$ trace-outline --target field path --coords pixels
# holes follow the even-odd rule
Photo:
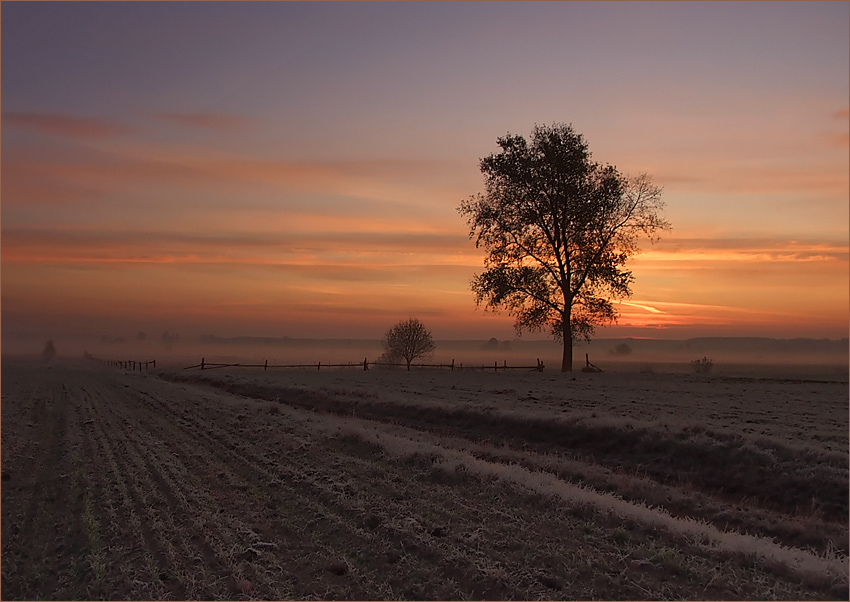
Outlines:
[[[278,397],[237,395],[203,383],[171,382],[153,373],[140,374],[74,362],[44,364],[5,361],[2,369],[2,595],[4,599],[557,599],[735,598],[822,599],[844,595],[847,580],[808,574],[694,542],[691,536],[623,517],[589,503],[564,499],[522,485],[511,465],[541,469],[542,452],[502,446],[484,448],[458,434],[443,434],[398,420],[372,419],[304,407],[314,391],[282,391]]]

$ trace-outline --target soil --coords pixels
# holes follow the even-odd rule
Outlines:
[[[29,361],[3,358],[2,375],[2,598],[14,599],[847,599],[847,383],[646,375],[582,374],[578,375],[457,373],[197,371],[130,372],[84,361]],[[694,533],[729,536],[712,544]]]

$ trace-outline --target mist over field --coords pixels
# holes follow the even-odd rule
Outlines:
[[[379,339],[323,339],[243,336],[239,337],[220,337],[212,334],[193,336],[164,332],[157,335],[150,334],[46,337],[3,335],[3,354],[36,355],[42,352],[47,340],[53,340],[59,357],[81,357],[85,352],[99,359],[148,361],[153,359],[176,366],[198,364],[203,357],[207,362],[290,364],[324,364],[373,362],[384,352]],[[747,337],[704,337],[681,340],[622,338],[601,338],[575,346],[575,370],[584,367],[586,359],[605,371],[647,371],[674,372],[689,371],[694,360],[707,357],[714,362],[714,371],[724,373],[753,371],[764,373],[788,371],[848,378],[848,339],[782,339]],[[436,340],[436,349],[429,358],[419,363],[476,366],[506,363],[510,366],[534,366],[539,358],[549,370],[558,370],[561,344],[553,340],[492,338],[488,340]]]

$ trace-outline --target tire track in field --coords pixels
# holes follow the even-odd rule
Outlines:
[[[346,417],[341,417],[340,420],[345,421],[350,420],[352,423],[357,422],[361,424],[361,426],[366,424],[369,422],[367,421],[359,420],[351,418],[352,419],[350,419]],[[296,400],[295,402],[295,406],[302,405],[303,401],[304,400],[300,401]],[[415,449],[415,444],[414,447]]]
[[[78,477],[86,488],[93,491],[102,511],[102,525],[106,530],[106,534],[110,543],[106,559],[108,574],[112,577],[111,590],[121,592],[127,597],[140,597],[151,594],[150,587],[143,590],[138,586],[143,582],[138,578],[137,562],[123,561],[128,553],[127,548],[131,545],[130,551],[144,547],[144,540],[133,544],[133,538],[118,532],[119,525],[138,524],[138,520],[129,505],[126,485],[118,468],[113,466],[114,459],[111,453],[104,453],[96,438],[91,436],[96,433],[92,426],[95,421],[91,406],[91,398],[84,386],[81,386],[76,406],[77,414],[77,431],[73,444],[77,450],[79,461]]]
[[[259,399],[279,398],[285,404],[348,416],[353,414],[379,422],[400,424],[438,436],[447,434],[482,444],[504,444],[523,453],[580,455],[594,466],[605,467],[621,475],[613,479],[622,482],[639,471],[644,478],[675,491],[698,491],[709,503],[670,504],[663,497],[648,502],[665,507],[674,514],[706,520],[723,530],[728,524],[769,537],[780,537],[787,545],[812,546],[825,553],[834,548],[829,539],[845,540],[847,520],[847,456],[812,457],[811,452],[799,452],[780,443],[752,442],[724,433],[670,433],[651,429],[578,420],[559,421],[478,411],[468,408],[451,408],[388,402],[374,402],[326,393],[250,382],[233,383],[212,378],[165,375],[168,380],[200,382],[219,389]],[[817,529],[800,529],[795,518],[816,506],[819,514]],[[847,552],[847,543],[839,543],[839,550]],[[687,495],[676,495],[676,499],[691,501]]]
[[[432,566],[419,582],[428,582],[428,574],[440,574],[450,582],[452,578],[461,583],[476,583],[471,591],[467,585],[463,597],[530,597],[528,582],[539,583],[521,563],[492,549],[482,550],[476,555],[471,552],[472,548],[466,540],[459,545],[452,545],[445,539],[434,545],[435,539],[427,535],[427,529],[413,518],[417,513],[402,505],[401,517],[391,517],[383,528],[382,537],[410,548],[403,553],[405,558],[415,557],[418,565],[424,567]],[[426,508],[443,506],[457,487],[435,487],[436,483],[429,483],[425,490],[419,489],[420,501]],[[329,474],[336,463],[336,458],[329,453],[322,463],[321,473],[329,480],[339,480],[339,476]],[[312,422],[330,419],[331,423],[345,423],[349,420],[344,418],[314,416],[308,412],[286,409],[287,413],[303,416],[312,416]],[[430,583],[427,591],[438,597],[457,597],[457,590],[448,590],[444,596],[437,593],[439,584]],[[469,522],[474,523],[481,518],[482,510],[488,502],[482,500],[483,506],[473,511]],[[356,508],[349,503],[341,507],[340,517],[351,514]],[[524,534],[516,532],[512,534],[513,541],[512,546],[523,540]],[[331,504],[332,495],[319,498],[326,509]],[[451,509],[450,514],[461,515],[465,512],[460,507]],[[317,529],[325,528],[322,523],[314,523],[310,525]],[[368,421],[352,420],[361,425],[375,424]],[[509,508],[509,514],[498,518],[504,526],[504,520],[513,511]],[[332,441],[324,441],[323,446],[328,453],[327,446],[333,445]],[[526,546],[532,549],[536,543],[528,542]],[[262,458],[254,458],[254,462],[264,462]],[[393,506],[392,502],[381,501],[386,505]],[[322,487],[319,482],[313,482],[314,486]],[[538,592],[534,597],[547,594]],[[508,519],[512,526],[516,522]],[[358,478],[363,477],[361,469]],[[422,595],[414,592],[408,595]],[[221,403],[227,403],[223,397]],[[634,594],[639,597],[646,594]],[[327,423],[322,428],[327,429]],[[346,526],[344,518],[342,524]]]
[[[212,514],[213,522],[205,522],[196,516],[199,509],[216,507],[213,500],[206,495],[197,478],[174,456],[165,453],[167,447],[174,449],[187,449],[186,441],[178,441],[172,437],[164,437],[145,423],[145,419],[132,412],[127,412],[135,422],[131,425],[126,415],[128,451],[135,459],[138,468],[151,477],[149,485],[156,494],[157,501],[170,511],[164,515],[165,528],[158,531],[174,533],[180,541],[183,556],[199,560],[213,570],[219,581],[228,581],[233,588],[243,577],[250,577],[241,566],[234,564],[230,550],[239,543],[228,535],[239,530],[238,519],[225,517],[222,513]],[[180,580],[188,583],[209,582],[202,568],[199,575],[195,570]],[[121,406],[128,408],[139,400],[131,397]]]
[[[109,396],[116,415],[115,420],[121,423],[122,443],[122,453],[142,482],[142,501],[151,514],[150,527],[156,535],[159,547],[163,549],[168,560],[161,570],[168,579],[174,578],[195,597],[210,597],[211,592],[218,591],[218,595],[231,596],[244,573],[231,559],[233,546],[238,545],[229,535],[236,531],[233,524],[237,519],[226,520],[224,513],[215,513],[208,522],[200,521],[196,517],[198,510],[216,507],[208,497],[204,497],[196,477],[184,469],[174,472],[179,463],[163,452],[165,445],[164,438],[147,424],[134,408],[139,405],[137,400],[119,388],[98,394],[105,399]],[[191,448],[186,441],[175,442],[178,448]],[[182,563],[181,559],[190,559],[192,564]]]
[[[184,430],[174,429],[174,425],[159,412],[148,412],[145,417],[158,423],[158,427],[167,429],[167,437],[155,436],[156,442],[166,442],[161,450],[156,450],[161,446],[144,443],[150,454],[150,461],[169,471],[171,475],[159,474],[163,479],[162,484],[175,500],[179,498],[187,499],[187,505],[196,510],[200,508],[216,508],[234,497],[232,491],[225,495],[210,497],[203,487],[181,488],[174,483],[179,482],[189,482],[194,475],[205,475],[209,473],[209,465],[205,462],[197,462],[192,460],[216,454],[215,446],[205,447],[213,453],[194,453],[186,457],[185,450],[199,448],[197,441],[180,435]],[[246,533],[250,535],[254,532],[246,523],[236,518],[236,514],[243,515],[246,509],[239,506],[232,515],[221,511],[214,516],[216,520],[196,527],[208,538],[213,532],[221,535],[209,543],[218,549],[221,556],[232,557],[242,550],[249,550],[258,543],[249,539],[232,537],[232,534]],[[250,577],[252,573],[250,565],[237,559],[233,560],[238,568],[232,571],[240,576]],[[158,429],[146,423],[138,432],[144,431],[147,436],[156,435]],[[226,454],[221,466],[228,467],[234,459],[231,454]],[[165,447],[172,452],[173,458],[164,452]],[[266,567],[266,573],[280,567]],[[217,479],[213,478],[205,484],[215,483]],[[281,583],[287,580],[276,579],[275,583]],[[137,403],[142,399],[136,398],[130,401]],[[280,594],[288,593],[278,588]],[[206,449],[202,444],[199,449]]]
[[[103,409],[103,401],[94,384],[89,390],[82,390],[87,402],[86,407],[88,414],[86,424],[90,426],[91,439],[93,444],[92,455],[96,464],[102,457],[108,465],[108,470],[94,470],[98,474],[103,475],[101,491],[108,495],[117,489],[120,496],[120,508],[127,517],[127,522],[110,522],[109,527],[113,541],[135,540],[135,545],[131,546],[124,557],[115,560],[120,563],[138,567],[132,582],[132,591],[149,595],[157,599],[164,599],[169,591],[159,578],[165,559],[150,524],[149,509],[141,503],[139,486],[132,481],[136,475],[125,459],[120,444],[120,431],[112,418],[111,413]],[[112,492],[106,484],[115,484]]]
[[[302,488],[287,491],[287,497],[295,496],[299,500],[298,507],[310,509],[313,517],[306,524],[316,531],[341,529],[347,532],[346,540],[355,540],[356,548],[387,549],[387,540],[402,547],[405,542],[417,549],[421,562],[427,566],[432,564],[437,573],[453,575],[467,582],[481,581],[480,576],[462,571],[457,567],[470,564],[468,551],[462,552],[444,544],[436,545],[433,537],[423,537],[424,530],[414,521],[390,520],[379,533],[358,527],[352,523],[351,516],[364,513],[355,504],[358,499],[352,491],[340,491],[338,484],[355,482],[349,476],[363,471],[362,460],[334,454],[326,459],[322,468],[323,477],[319,479],[308,474],[288,474],[291,479]],[[229,432],[214,426],[202,427],[201,422],[196,421],[197,430],[210,437],[209,442],[222,442],[222,450],[229,459],[241,462],[244,468],[255,473],[254,477],[246,476],[248,481],[282,476],[263,454],[249,452],[246,448],[233,441]],[[383,575],[372,577],[358,573],[358,578],[367,582],[376,579],[383,580]],[[231,457],[231,450],[242,447],[236,458]],[[518,584],[512,584],[506,588],[517,590]],[[307,494],[301,491],[305,484],[308,488]],[[170,411],[167,407],[161,406],[161,412]],[[152,402],[164,403],[150,396]],[[492,558],[481,558],[492,564]],[[340,550],[331,550],[339,557]],[[337,469],[328,475],[329,468]],[[270,441],[264,441],[266,448]],[[400,514],[410,514],[401,510]]]
[[[506,481],[455,469],[438,458],[455,458],[444,446],[464,445],[429,432],[343,416],[326,415],[190,386],[186,387],[127,372],[69,369],[55,382],[67,384],[66,464],[78,467],[80,490],[94,493],[103,541],[109,551],[108,580],[98,588],[92,575],[80,575],[64,595],[41,590],[29,597],[81,599],[250,598],[394,599],[403,598],[469,599],[613,598],[748,598],[766,591],[779,598],[800,599],[822,596],[823,590],[809,589],[756,568],[742,567],[740,559],[696,552],[686,541],[530,493]],[[233,581],[244,576],[255,585],[250,592],[235,591]],[[34,397],[20,416],[29,416],[37,405]]]
[[[119,427],[113,425],[112,430],[121,433],[121,455],[126,466],[132,466],[131,473],[137,476],[138,483],[134,483],[136,509],[143,507],[149,516],[145,526],[155,541],[152,545],[160,555],[156,574],[169,582],[176,581],[185,592],[180,592],[181,599],[191,592],[193,597],[210,598],[213,592],[225,597],[232,595],[237,577],[231,574],[239,572],[228,568],[226,545],[231,542],[214,537],[216,533],[229,533],[228,529],[220,529],[221,525],[200,525],[191,520],[190,511],[210,507],[207,500],[187,499],[186,489],[169,480],[163,472],[170,464],[170,459],[163,457],[158,451],[164,444],[155,432],[149,430],[131,409],[138,404],[121,389],[97,391],[103,402],[109,401]]]
[[[310,564],[329,565],[338,557],[337,553],[321,543],[304,526],[317,515],[327,518],[333,517],[326,507],[316,504],[314,496],[305,495],[296,489],[285,487],[286,482],[300,480],[297,474],[290,470],[275,470],[264,457],[250,453],[245,446],[233,440],[229,432],[205,421],[196,418],[192,430],[197,433],[208,451],[219,460],[218,466],[236,472],[236,479],[231,475],[231,486],[245,490],[243,498],[248,495],[260,501],[265,499],[266,503],[260,508],[256,506],[240,507],[241,513],[251,515],[251,523],[256,526],[275,522],[271,509],[281,506],[274,501],[283,501],[289,513],[297,509],[299,515],[287,522],[303,525],[298,531],[307,537],[310,546],[324,552],[325,559],[317,563],[315,558]],[[293,532],[288,529],[278,539],[288,547],[292,547]],[[148,402],[159,408],[163,401],[149,395]],[[286,490],[274,495],[269,490],[282,486]],[[252,557],[257,552],[249,546],[245,551]],[[367,585],[370,579],[364,575],[359,575]],[[169,420],[159,419],[168,426],[173,426]],[[243,526],[242,531],[252,532],[252,528]],[[162,407],[162,412],[170,411],[168,407]],[[161,412],[156,412],[155,416],[162,416]],[[256,484],[266,482],[266,486]],[[360,592],[365,596],[367,590]],[[217,500],[218,504],[226,500]]]

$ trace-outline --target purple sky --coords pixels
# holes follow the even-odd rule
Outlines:
[[[477,311],[467,284],[482,262],[455,207],[483,187],[477,160],[496,150],[495,139],[508,132],[528,135],[535,124],[569,123],[586,136],[595,158],[632,175],[648,171],[663,188],[672,231],[632,263],[637,283],[619,324],[603,334],[680,338],[699,334],[846,337],[848,328],[848,21],[848,2],[565,3],[2,3],[2,331],[40,336],[59,331],[112,334],[169,329],[195,334],[378,337],[392,321],[416,314],[441,338],[511,338],[512,318]]]

